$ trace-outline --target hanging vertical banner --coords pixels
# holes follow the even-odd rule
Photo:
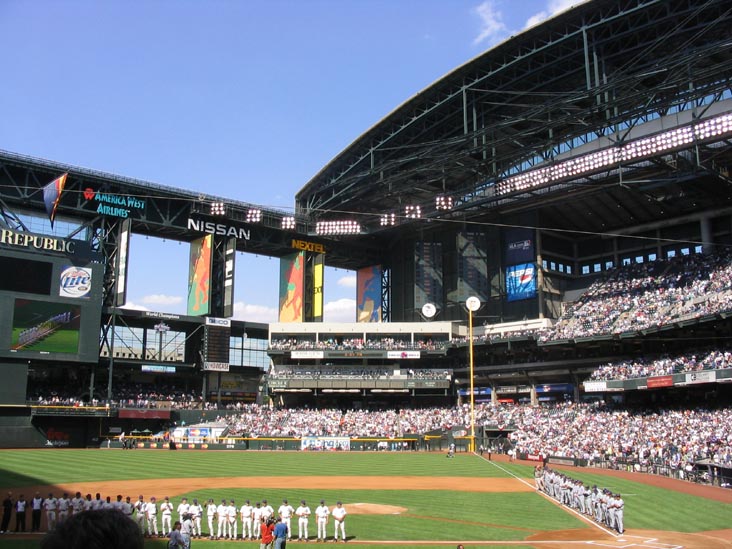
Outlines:
[[[114,293],[114,306],[121,306],[125,304],[126,300],[127,281],[128,255],[132,220],[128,218],[120,222],[118,230],[119,231],[118,242],[118,251],[115,263],[115,269],[116,275]]]
[[[279,322],[303,322],[303,316],[304,270],[304,252],[297,253],[285,256],[280,259],[279,309]]]
[[[46,211],[49,217],[50,222],[52,229],[54,223],[56,214],[61,197],[64,190],[66,181],[69,173],[64,173],[43,187],[43,198]]]
[[[210,313],[211,303],[211,279],[212,275],[211,271],[213,258],[213,235],[208,235],[191,242],[189,266],[189,280],[187,310],[187,314],[194,316],[206,315]]]
[[[380,322],[382,317],[382,303],[381,280],[382,274],[380,265],[372,266],[357,270],[357,322]]]
[[[473,232],[461,232],[456,235],[456,240],[458,267],[457,292],[447,297],[452,301],[463,302],[470,296],[475,296],[483,300],[487,299],[489,293],[487,271],[487,239],[485,233]]]
[[[514,301],[532,298],[536,296],[537,291],[535,265],[530,263],[526,263],[518,265],[511,266],[506,269],[506,291],[507,301]]]
[[[505,248],[505,264],[511,265],[519,263],[532,262],[536,260],[534,241],[535,237],[534,230],[529,228],[511,228],[505,230],[504,234]]]
[[[318,322],[322,322],[323,318],[323,298],[324,276],[324,254],[318,254],[313,257],[313,304],[312,308],[313,314],[313,321]]]
[[[417,241],[415,245],[415,255],[414,259],[415,273],[414,298],[414,305],[417,310],[427,303],[441,305],[443,301],[443,276],[442,253],[442,244],[438,242],[431,242]]]
[[[229,318],[233,316],[234,312],[234,287],[236,244],[237,240],[234,236],[226,240],[224,255],[224,281],[223,304],[223,313],[224,317]]]

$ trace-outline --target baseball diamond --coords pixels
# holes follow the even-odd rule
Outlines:
[[[725,529],[732,501],[731,491],[665,478],[652,477],[659,487],[644,483],[644,476],[613,471],[589,471],[581,468],[562,469],[568,474],[627,493],[627,530],[622,537],[535,491],[532,463],[509,463],[506,455],[489,459],[468,453],[458,454],[454,460],[444,460],[444,453],[363,452],[312,454],[297,452],[227,452],[142,450],[127,452],[117,449],[102,450],[2,451],[5,473],[0,489],[17,493],[74,493],[149,497],[170,498],[176,508],[180,500],[249,500],[325,502],[332,509],[339,500],[347,511],[348,542],[376,547],[384,544],[448,546],[455,543],[498,546],[545,547],[570,547],[600,543],[613,547],[648,547],[652,542],[674,547],[701,548],[729,547],[732,542],[732,529]],[[173,477],[175,469],[192,460],[207,476]],[[4,547],[21,547],[38,536],[14,534],[1,538]],[[669,505],[686,502],[684,510],[659,509],[641,519],[637,514],[664,501]],[[201,541],[209,547],[227,547],[228,541],[209,541],[205,524]],[[278,470],[278,476],[265,476],[261,473],[271,469]],[[27,474],[33,470],[42,471],[41,479]],[[330,523],[325,531],[330,542],[333,535]],[[74,465],[79,463],[87,464],[80,472]],[[156,539],[149,539],[148,546],[156,547]],[[683,531],[674,531],[682,520]],[[240,469],[240,476],[227,476]]]

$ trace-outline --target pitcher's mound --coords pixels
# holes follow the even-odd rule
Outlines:
[[[366,514],[373,515],[400,514],[407,511],[407,508],[398,506],[367,503],[349,503],[347,506],[347,510],[349,514]]]

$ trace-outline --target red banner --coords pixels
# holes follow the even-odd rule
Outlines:
[[[673,385],[673,377],[669,375],[670,376],[661,376],[648,378],[647,383],[647,388],[649,389],[653,388],[672,387]]]
[[[170,409],[120,409],[119,412],[118,417],[122,419],[170,419]]]

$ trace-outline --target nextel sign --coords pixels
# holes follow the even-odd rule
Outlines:
[[[323,244],[317,243],[300,240],[293,239],[291,242],[291,247],[300,250],[318,253],[327,253]]]

